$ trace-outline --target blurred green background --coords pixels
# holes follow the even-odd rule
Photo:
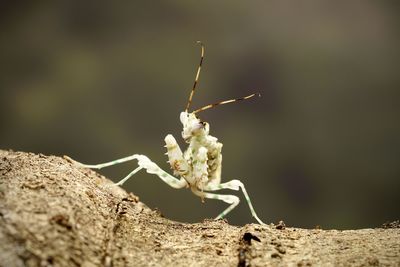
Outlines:
[[[397,1],[275,1],[89,1],[9,2],[0,4],[0,148],[68,156],[85,163],[100,163],[136,153],[147,155],[168,171],[163,140],[166,134],[171,133],[180,141],[179,113],[185,108],[198,64],[200,49],[195,40],[202,40],[206,46],[206,54],[199,86],[195,95],[192,109],[218,101],[261,91],[261,98],[221,107],[201,113],[201,118],[210,123],[211,133],[224,144],[223,181],[238,179],[244,182],[259,216],[266,222],[276,222],[282,219],[290,226],[349,229],[380,226],[384,221],[399,219],[400,187],[400,100],[399,14]],[[206,199],[205,205],[188,190],[173,190],[156,177],[142,172],[123,186],[153,208],[158,207],[165,216],[178,221],[195,222],[214,217],[227,206],[221,202]],[[254,221],[241,193],[234,192],[243,202],[227,217],[230,223],[240,225]],[[137,165],[133,162],[100,171],[117,182]]]

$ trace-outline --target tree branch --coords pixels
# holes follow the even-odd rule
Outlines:
[[[349,230],[345,231],[313,229],[285,228],[284,224],[263,226],[255,224],[251,224],[241,227],[231,226],[225,221],[206,220],[200,223],[190,224],[175,222],[162,217],[159,213],[150,209],[135,196],[114,185],[111,181],[91,170],[80,168],[66,158],[0,150],[0,266],[152,266],[307,266],[312,265],[325,266],[329,265],[358,266],[400,266],[400,228]]]

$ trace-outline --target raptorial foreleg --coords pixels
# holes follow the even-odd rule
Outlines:
[[[189,171],[189,165],[185,159],[184,159],[182,151],[179,146],[174,137],[170,134],[169,134],[165,137],[165,141],[167,150],[168,161],[171,166],[171,168],[174,172],[174,175],[185,176]]]

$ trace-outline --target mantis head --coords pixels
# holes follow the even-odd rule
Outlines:
[[[200,120],[194,113],[189,113],[185,111],[184,111],[180,113],[180,120],[183,126],[182,136],[185,141],[190,142],[190,141],[192,137],[208,135],[209,133],[209,124]]]

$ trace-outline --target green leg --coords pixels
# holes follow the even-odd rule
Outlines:
[[[198,191],[197,189],[192,189],[192,192],[196,195],[200,196],[202,198],[206,198],[220,200],[225,202],[231,205],[216,217],[215,220],[221,219],[223,218],[238,205],[240,201],[238,197],[233,195],[229,195],[217,194],[205,192]]]
[[[114,185],[122,186],[125,181],[126,181],[135,174],[143,168],[139,166],[140,167],[138,167],[134,170],[131,172],[125,177],[117,183]]]
[[[214,191],[222,189],[226,189],[237,190],[241,189],[248,205],[250,209],[252,215],[261,225],[265,224],[257,215],[254,209],[248,194],[242,182],[238,180],[232,180],[230,181],[225,183],[219,184],[211,184],[205,187],[204,190],[210,191]],[[234,208],[238,203],[234,205],[232,204],[233,207],[228,207],[228,209],[222,212],[217,218],[223,217],[224,216]]]
[[[154,174],[158,176],[162,180],[170,186],[174,188],[179,189],[187,186],[186,180],[182,178],[180,180],[169,174],[163,170],[156,164],[153,162],[146,156],[138,154],[135,154],[130,156],[104,163],[93,165],[81,164],[82,167],[90,168],[95,169],[99,169],[130,161],[135,159],[139,161],[138,162],[139,167],[134,170],[116,184],[120,186],[124,183],[141,169],[146,169],[147,173]]]
[[[133,155],[115,160],[109,162],[98,164],[92,165],[79,163],[84,167],[94,169],[101,169],[107,167],[108,167],[122,163],[123,163],[134,160],[134,159],[138,159],[141,155],[137,154],[135,154]]]

